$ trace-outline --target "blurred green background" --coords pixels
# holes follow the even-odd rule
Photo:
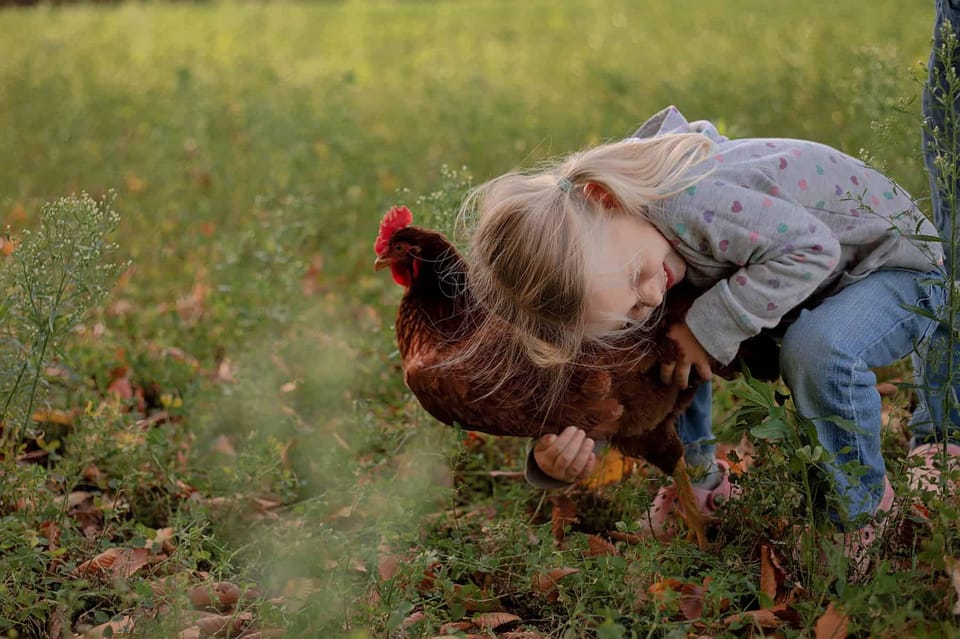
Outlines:
[[[23,224],[40,202],[73,191],[119,191],[117,207],[125,219],[120,243],[134,261],[137,293],[152,301],[194,279],[198,268],[221,259],[217,246],[253,221],[257,196],[309,196],[316,231],[309,244],[325,255],[324,271],[345,276],[366,271],[379,216],[403,187],[418,195],[437,187],[440,165],[467,166],[478,180],[592,143],[624,136],[656,110],[674,103],[692,119],[714,118],[728,134],[809,137],[857,154],[865,147],[918,198],[927,190],[918,157],[918,103],[907,104],[907,116],[896,116],[893,106],[920,93],[910,74],[927,55],[933,6],[889,0],[864,4],[851,1],[809,4],[749,0],[645,2],[608,0],[507,2],[470,0],[452,2],[380,2],[87,6],[3,10],[0,16],[0,212],[11,225]],[[897,118],[887,137],[875,123]]]

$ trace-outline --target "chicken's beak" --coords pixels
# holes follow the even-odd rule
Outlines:
[[[377,271],[387,268],[393,263],[393,259],[388,256],[377,256],[377,257],[374,263],[374,270]]]

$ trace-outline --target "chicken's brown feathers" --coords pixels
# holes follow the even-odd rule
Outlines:
[[[396,329],[405,382],[426,411],[443,423],[495,435],[537,437],[573,426],[583,429],[592,438],[609,440],[629,455],[642,457],[670,474],[684,452],[674,425],[677,417],[692,400],[694,390],[665,385],[659,380],[659,362],[676,357],[673,343],[666,335],[666,323],[683,317],[696,294],[674,289],[668,297],[665,320],[653,336],[632,335],[611,347],[588,347],[579,359],[563,371],[559,401],[545,401],[555,376],[523,359],[519,348],[509,339],[510,331],[474,304],[466,284],[466,266],[456,249],[440,233],[406,225],[393,233],[383,250],[390,251],[390,244],[415,265],[409,269],[416,274],[405,291],[397,316]],[[500,365],[512,374],[506,378],[496,375]],[[771,359],[771,353],[764,352],[759,359]]]

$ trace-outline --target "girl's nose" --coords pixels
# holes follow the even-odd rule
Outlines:
[[[638,293],[644,306],[653,307],[659,307],[663,301],[663,288],[660,282],[655,281],[655,278],[650,278],[640,289]]]

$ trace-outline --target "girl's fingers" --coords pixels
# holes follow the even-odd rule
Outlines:
[[[674,375],[676,367],[676,363],[662,363],[660,371],[661,380],[663,383],[668,385],[674,383]]]
[[[581,472],[580,477],[587,477],[591,475],[596,465],[596,453],[591,453],[588,459],[587,465]]]
[[[689,384],[690,365],[685,362],[675,369],[674,380],[677,385],[681,388],[686,388]]]
[[[557,439],[557,435],[553,434],[549,434],[538,439],[535,445],[535,450],[540,451],[544,451],[552,445]]]
[[[584,431],[574,428],[572,433],[566,442],[558,458],[558,462],[565,471],[570,466],[578,456],[586,435]]]
[[[593,450],[593,441],[589,439],[585,439],[582,443],[580,448],[576,456],[571,463],[568,469],[569,474],[575,477],[580,477],[584,476],[585,471],[592,456],[594,455]]]
[[[696,365],[696,369],[699,376],[703,381],[709,381],[712,377],[712,369],[709,363],[701,362]]]

